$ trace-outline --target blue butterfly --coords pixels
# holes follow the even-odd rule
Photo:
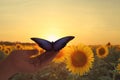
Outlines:
[[[55,41],[56,42],[51,42],[47,40],[39,38],[31,38],[32,40],[36,42],[39,46],[47,51],[58,51],[65,47],[68,42],[74,38],[74,36],[67,36],[62,38],[61,38]]]
[[[41,68],[47,65],[49,64],[47,63],[50,63],[56,55],[58,52],[60,50],[65,47],[68,42],[74,38],[74,36],[68,36],[61,38],[55,41],[56,42],[51,42],[47,40],[39,38],[30,38],[37,43],[40,47],[46,50],[46,52],[44,52],[44,53],[40,55],[35,58],[32,59],[30,63],[34,64],[36,67],[36,65],[40,65]]]

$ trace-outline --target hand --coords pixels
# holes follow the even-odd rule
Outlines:
[[[15,51],[11,53],[12,54],[8,56],[10,57],[6,58],[8,59],[6,60],[10,62],[11,60],[11,64],[15,66],[13,66],[17,71],[22,72],[33,72],[37,70],[38,70],[39,66],[40,65],[36,66],[35,66],[28,61],[31,61],[33,59],[29,58],[33,55],[39,54],[38,53],[38,51],[36,50],[22,50],[24,51],[20,50],[19,51]]]
[[[29,58],[32,56],[38,54],[38,51],[36,50],[19,50],[17,51],[13,51],[4,61],[0,63],[0,80],[8,80],[8,78],[12,76],[12,75],[17,73],[20,72],[29,72],[27,73],[31,72],[34,72],[44,68],[51,62],[58,52],[56,51],[49,51],[41,54],[33,58]]]
[[[21,51],[23,50],[19,50],[17,51],[13,51],[5,60],[0,63],[0,80],[8,80],[9,77],[16,73],[21,72],[32,72],[36,71],[40,68],[39,64],[38,66],[35,66],[28,61],[32,61],[31,60],[30,56],[37,54],[39,52],[36,50],[25,50]]]

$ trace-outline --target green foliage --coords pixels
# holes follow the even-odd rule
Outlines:
[[[113,79],[107,76],[102,76],[101,78],[100,76],[98,80],[111,80]]]

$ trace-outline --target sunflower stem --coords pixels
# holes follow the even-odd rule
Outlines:
[[[113,72],[113,80],[115,80],[115,72]]]
[[[109,65],[110,65],[110,66],[113,70],[114,66],[113,65],[103,59],[102,58],[103,61]]]

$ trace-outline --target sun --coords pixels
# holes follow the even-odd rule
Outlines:
[[[49,35],[47,38],[47,40],[52,41],[56,41],[58,39],[56,35]]]

